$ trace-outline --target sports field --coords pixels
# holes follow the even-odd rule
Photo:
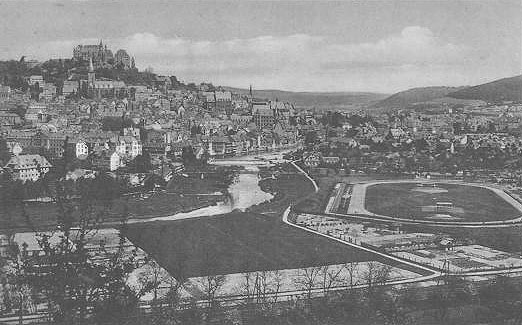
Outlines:
[[[429,183],[400,182],[396,183],[387,183],[371,184],[366,187],[365,200],[365,209],[371,213],[393,217],[419,219],[437,221],[479,221],[507,220],[515,218],[521,214],[519,210],[492,190],[484,187],[473,186],[449,183]],[[507,194],[500,192],[503,196]]]

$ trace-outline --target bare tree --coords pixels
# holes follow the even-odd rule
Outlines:
[[[294,278],[294,282],[299,289],[306,291],[306,296],[309,303],[311,300],[312,292],[315,287],[319,284],[321,271],[322,270],[321,266],[312,267],[300,269],[299,268],[297,276]]]
[[[35,304],[33,300],[32,287],[27,279],[26,268],[27,259],[28,255],[27,250],[27,245],[23,246],[20,253],[18,246],[10,245],[9,250],[9,254],[11,257],[3,268],[7,280],[3,287],[4,293],[3,298],[4,308],[9,311],[16,310],[19,319],[19,323],[23,323],[23,317],[26,312],[35,311]]]
[[[358,273],[359,262],[349,262],[344,265],[344,269],[347,271],[348,275],[346,279],[351,289],[356,284],[355,280],[356,280]]]
[[[324,295],[327,295],[333,287],[339,285],[344,282],[343,274],[344,270],[344,266],[336,266],[326,265],[321,267],[322,286]]]
[[[375,261],[369,261],[365,263],[366,268],[362,275],[365,283],[368,289],[372,289],[377,286],[383,284],[389,280],[390,275],[392,268],[390,265],[386,265]]]
[[[438,323],[446,323],[451,309],[456,309],[458,310],[463,303],[469,303],[471,300],[471,295],[468,284],[461,278],[455,277],[447,277],[444,281],[437,285],[432,292],[427,296],[433,308],[433,316]]]
[[[206,275],[199,281],[207,303],[207,319],[212,319],[216,312],[218,308],[217,299],[217,295],[227,280],[225,275]]]
[[[277,303],[281,289],[283,284],[283,273],[279,270],[274,270],[276,271],[272,271],[273,285],[273,300],[274,304]]]
[[[161,285],[166,283],[171,277],[166,270],[161,267],[155,260],[147,256],[145,260],[145,265],[141,267],[142,272],[138,276],[137,282],[138,286],[144,288],[149,286],[153,295],[152,302],[153,307],[160,304],[159,290]]]
[[[271,290],[271,285],[270,272],[268,271],[259,271],[257,272],[256,273],[256,279],[255,283],[256,291],[256,302],[259,304],[265,304],[268,302],[267,297],[269,293]]]
[[[240,293],[245,296],[245,300],[246,304],[250,304],[254,302],[255,292],[255,283],[256,273],[254,272],[246,272],[242,274],[243,280],[243,281],[239,289],[240,289]]]
[[[366,296],[368,317],[373,317],[376,311],[382,308],[382,304],[386,301],[385,297],[386,293],[382,286],[389,280],[391,271],[391,266],[374,261],[370,261],[365,264],[366,267],[362,274],[363,279],[366,286],[365,295]]]
[[[183,301],[182,290],[186,282],[185,279],[178,280],[170,276],[163,279],[162,281],[166,286],[166,291],[163,297],[160,298],[160,302],[156,303],[153,309],[153,313],[154,317],[152,319],[153,324],[181,324],[187,320],[183,319],[183,312],[181,309]],[[192,308],[197,309],[194,305]]]

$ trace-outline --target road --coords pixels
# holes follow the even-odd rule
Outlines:
[[[435,279],[445,274],[435,269],[419,263],[406,260],[384,252],[379,251],[350,242],[345,241],[336,237],[326,234],[301,226],[289,221],[288,217],[291,211],[291,205],[285,211],[282,218],[285,223],[291,226],[331,239],[344,244],[376,255],[391,261],[416,268],[428,273],[428,275],[412,279],[400,280],[404,283],[420,282]],[[510,268],[494,270],[474,271],[459,273],[449,273],[451,274],[465,277],[478,276],[498,275],[505,274],[522,273],[522,267],[517,267],[515,268]],[[302,169],[293,162],[290,163],[302,173],[314,184],[314,188],[318,191],[317,183]],[[376,221],[382,221],[382,219],[370,216],[355,216],[358,218],[364,218],[365,220]],[[497,227],[507,226],[512,227],[514,223],[507,223],[507,220],[506,223],[501,225],[493,225]],[[340,216],[346,217],[348,215],[344,215],[332,213],[326,213],[327,215]],[[481,224],[475,226],[488,227],[494,226],[489,224]],[[337,194],[341,195],[338,190]],[[387,283],[390,284],[397,284],[395,283]]]

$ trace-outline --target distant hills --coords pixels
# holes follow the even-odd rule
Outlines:
[[[399,92],[368,106],[369,110],[413,108],[427,107],[443,103],[451,104],[466,103],[474,101],[494,102],[511,101],[522,101],[522,75],[513,77],[505,78],[479,85],[474,86],[456,87],[449,87],[443,86],[414,88]]]
[[[378,102],[371,106],[371,108],[405,108],[413,104],[418,103],[431,101],[443,97],[445,97],[449,94],[459,90],[461,88],[455,87],[448,87],[440,86],[438,87],[430,87],[414,88],[399,92],[388,97]]]
[[[308,109],[315,108],[319,110],[346,110],[348,111],[363,108],[387,97],[387,94],[364,92],[296,92],[276,90],[254,90],[252,95],[256,98],[275,100],[292,103],[298,108]],[[224,89],[245,95],[249,94],[249,90],[245,89],[229,87],[223,87]]]
[[[509,77],[474,86],[451,87],[445,86],[440,86],[413,88],[396,93],[390,96],[378,93],[362,92],[295,92],[276,90],[254,90],[254,97],[295,103],[297,108],[315,108],[321,110],[354,110],[365,108],[371,111],[380,112],[397,109],[404,109],[429,110],[439,108],[441,103],[452,105],[473,103],[478,101],[491,102],[513,101],[522,102],[522,75]],[[242,94],[248,94],[248,89],[225,87],[227,89]]]
[[[489,102],[512,101],[522,101],[522,75],[513,77],[505,78],[479,85],[462,89],[448,94],[449,97],[460,99],[470,99],[481,100]]]

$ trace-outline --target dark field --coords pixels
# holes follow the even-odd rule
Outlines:
[[[425,193],[411,190],[418,185],[414,183],[387,183],[367,186],[366,192],[366,199],[365,206],[367,210],[373,213],[389,216],[407,218],[438,220],[429,218],[437,213],[450,215],[459,219],[454,220],[469,221],[480,221],[503,220],[514,218],[521,213],[510,204],[490,190],[480,187],[441,183],[439,187],[448,191],[444,193]],[[422,206],[434,206],[438,202],[452,202],[454,207],[462,211],[444,211],[434,212],[422,211]]]
[[[125,234],[132,242],[150,254],[174,276],[192,277],[213,274],[225,274],[259,270],[270,270],[305,267],[327,263],[338,263],[370,260],[371,256],[363,252],[314,234],[303,231],[284,224],[280,218],[256,213],[242,213],[238,212],[220,216],[207,217],[164,222],[159,222],[128,225]]]

